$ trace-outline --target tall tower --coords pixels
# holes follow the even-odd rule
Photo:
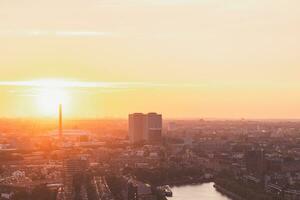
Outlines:
[[[59,136],[61,140],[63,136],[62,123],[62,104],[59,104]]]

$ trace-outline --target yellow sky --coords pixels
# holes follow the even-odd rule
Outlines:
[[[300,46],[300,1],[295,0],[130,0],[25,0],[0,0],[0,116],[9,117],[37,117],[47,115],[49,110],[41,108],[46,102],[44,96],[64,93],[69,98],[65,106],[67,117],[102,117],[107,116],[126,117],[129,112],[141,112],[156,111],[162,113],[166,117],[179,117],[290,118],[300,118],[300,62],[299,58]],[[49,79],[61,80],[57,86],[52,82],[45,85],[29,84]]]

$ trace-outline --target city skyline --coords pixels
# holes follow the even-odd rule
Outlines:
[[[44,1],[30,0],[25,2],[7,1],[0,2],[0,53],[1,57],[0,62],[0,117],[57,117],[57,103],[63,103],[66,118],[98,118],[109,117],[126,118],[129,112],[148,112],[155,110],[163,114],[166,118],[211,118],[300,119],[299,94],[300,84],[298,75],[300,72],[298,54],[300,47],[298,37],[300,31],[298,27],[300,2],[295,0],[274,2],[270,0],[256,1],[226,1],[214,0],[210,1],[182,0],[174,1],[166,0],[140,1],[128,0],[100,1],[94,0],[87,2],[82,0],[70,1]]]
[[[0,200],[229,200],[237,199],[250,200],[300,200],[300,61],[299,57],[300,47],[300,0],[281,1],[267,0],[28,0],[0,0]]]

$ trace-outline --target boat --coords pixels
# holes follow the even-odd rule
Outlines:
[[[165,185],[158,188],[166,197],[172,197],[173,195],[172,191],[169,185]]]

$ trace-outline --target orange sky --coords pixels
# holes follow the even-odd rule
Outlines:
[[[300,62],[299,58],[300,46],[300,1],[296,0],[283,1],[265,0],[137,0],[28,0],[24,1],[14,0],[5,0],[0,2],[0,117],[26,117],[55,116],[56,111],[50,112],[56,100],[47,96],[63,95],[65,99],[65,114],[70,117],[126,117],[129,112],[141,112],[156,111],[169,118],[177,117],[258,118],[300,118]],[[60,81],[44,81],[51,79]]]

